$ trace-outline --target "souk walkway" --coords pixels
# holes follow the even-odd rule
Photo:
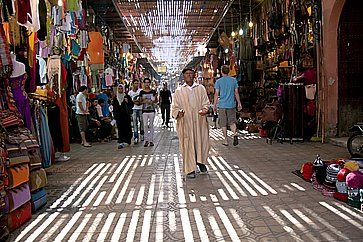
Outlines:
[[[95,145],[91,148],[84,148],[77,144],[72,146],[71,161],[55,164],[48,172],[49,183],[47,189],[49,197],[47,206],[35,215],[32,220],[12,235],[11,241],[198,241],[363,241],[363,213],[331,198],[326,198],[312,188],[310,184],[290,172],[299,168],[304,161],[313,161],[317,153],[326,159],[348,156],[345,149],[327,144],[305,143],[266,144],[265,140],[253,135],[241,135],[239,147],[223,147],[220,142],[222,134],[220,130],[211,130],[211,139],[212,147],[208,161],[209,175],[200,175],[195,179],[185,181],[181,171],[181,162],[178,152],[178,141],[174,128],[166,129],[160,127],[161,121],[159,117],[156,121],[158,125],[155,146],[146,148],[141,144],[117,151],[115,142]]]

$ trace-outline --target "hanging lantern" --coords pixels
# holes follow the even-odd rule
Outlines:
[[[242,36],[244,32],[242,28],[239,30],[239,35]]]

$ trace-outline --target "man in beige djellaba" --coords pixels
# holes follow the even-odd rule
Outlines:
[[[210,103],[204,86],[199,84],[194,81],[195,71],[189,68],[187,68],[182,71],[185,83],[176,90],[174,95],[171,109],[172,115],[176,120],[176,127],[179,139],[179,147],[183,160],[183,171],[187,176],[189,178],[195,178],[197,173],[197,165],[201,173],[206,173],[207,169],[206,164],[210,147],[209,142],[209,127],[206,116]]]

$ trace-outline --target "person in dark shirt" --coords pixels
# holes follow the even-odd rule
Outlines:
[[[110,122],[99,115],[99,111],[97,110],[98,100],[93,98],[91,107],[89,109],[89,114],[90,112],[89,118],[90,128],[98,128],[99,130],[97,134],[99,141],[104,142],[108,141],[108,137],[110,136],[112,128]]]
[[[160,92],[161,111],[162,115],[163,124],[161,125],[166,125],[166,127],[169,127],[170,113],[170,108],[172,100],[172,98],[170,90],[167,89],[167,83],[163,83],[163,88]]]

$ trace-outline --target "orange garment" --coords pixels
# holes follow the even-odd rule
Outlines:
[[[33,32],[29,35],[28,40],[28,63],[30,67],[34,67],[34,63],[33,60],[35,48],[35,40],[36,32]]]
[[[103,42],[103,38],[100,32],[89,32],[89,36],[90,42],[87,49],[89,56],[89,64],[104,64],[104,59]]]
[[[3,28],[7,42],[7,43],[11,44],[10,29],[9,23],[5,22],[4,21],[2,28],[3,26]]]

